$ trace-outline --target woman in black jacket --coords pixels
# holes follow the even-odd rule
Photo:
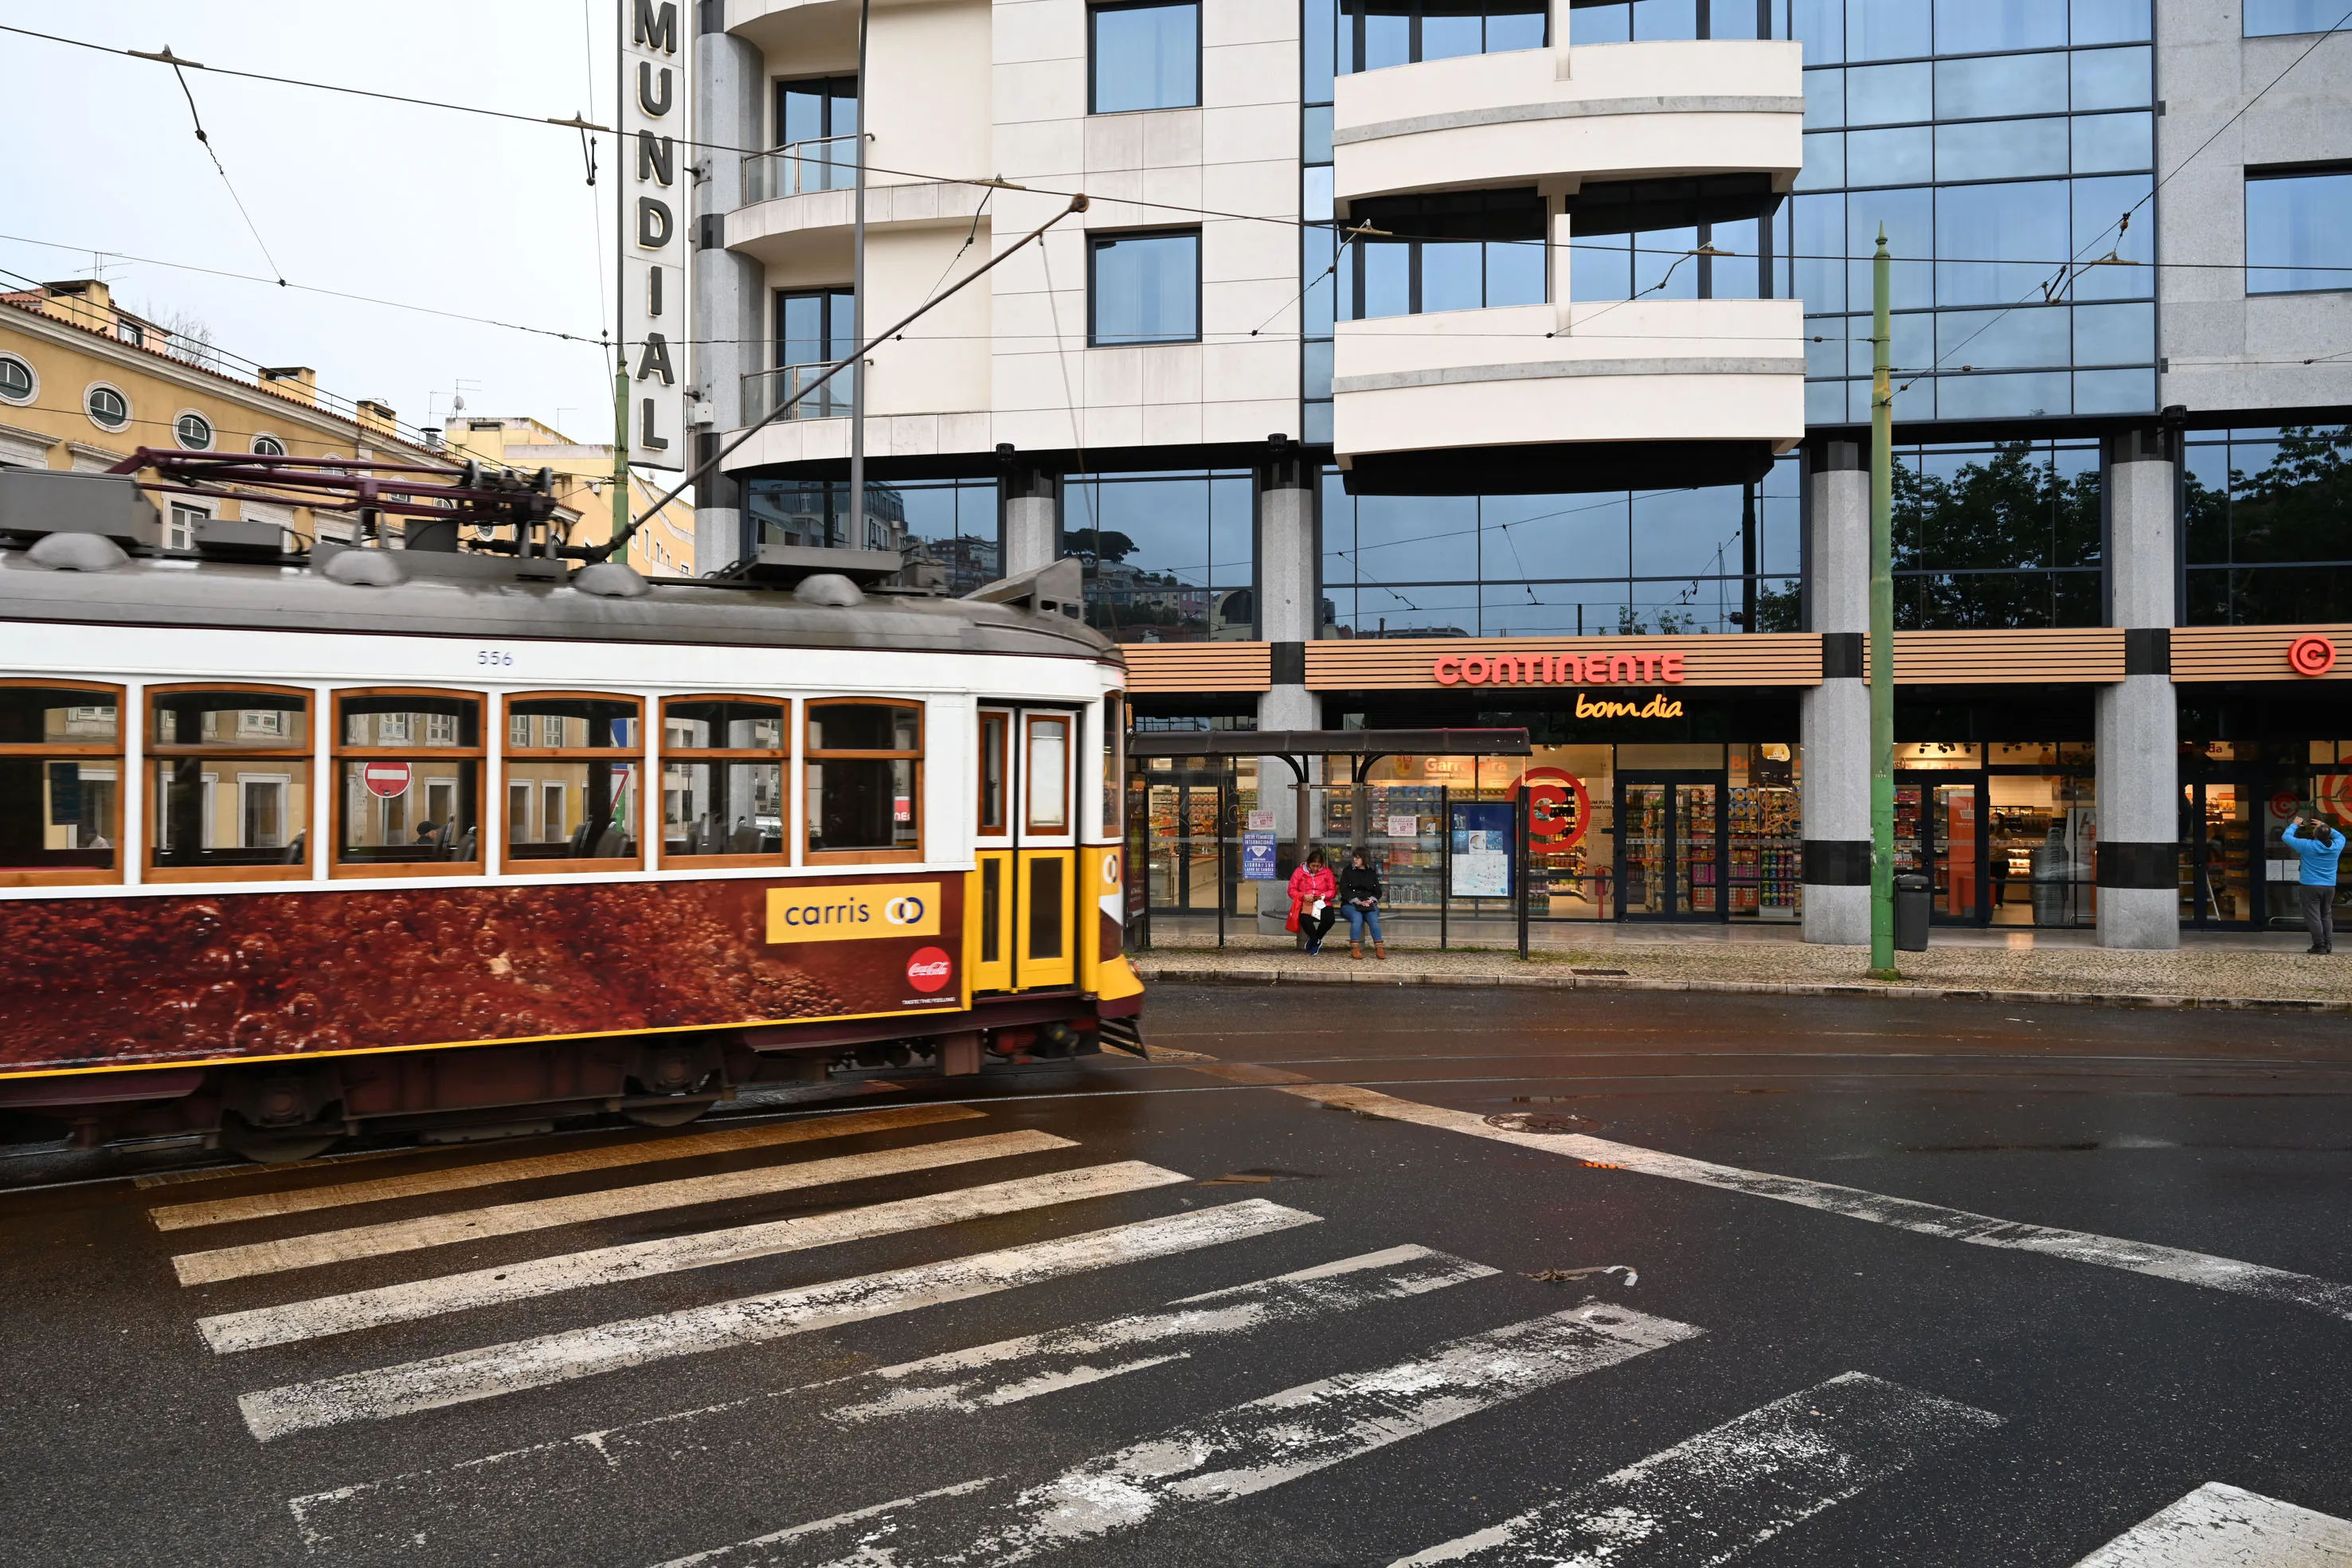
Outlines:
[[[1365,850],[1359,848],[1352,852],[1349,867],[1339,875],[1337,896],[1350,926],[1351,958],[1361,959],[1364,931],[1369,926],[1378,960],[1386,958],[1379,906],[1384,893],[1379,872],[1369,865]]]

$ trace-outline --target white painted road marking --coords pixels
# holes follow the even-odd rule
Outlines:
[[[1589,1305],[1444,1343],[1403,1364],[1310,1382],[1221,1412],[1074,1467],[1053,1479],[1007,1497],[1001,1483],[956,1499],[915,1498],[673,1560],[662,1568],[730,1568],[754,1563],[839,1565],[950,1562],[969,1565],[1010,1563],[1138,1528],[1171,1515],[1254,1495],[1559,1383],[1699,1335],[1700,1329],[1610,1305]]]
[[[2270,1267],[2179,1249],[1990,1217],[1846,1186],[1733,1167],[1580,1134],[1538,1134],[1496,1128],[1477,1114],[1405,1101],[1374,1091],[1348,1085],[1298,1085],[1279,1092],[1387,1119],[1473,1135],[1591,1163],[1775,1200],[1971,1245],[2027,1251],[2310,1309],[2352,1322],[2352,1286]]]
[[[1397,1564],[1465,1563],[1487,1568],[1711,1568],[1732,1562],[1760,1543],[1948,1448],[2001,1425],[2000,1416],[1857,1373],[1851,1373],[1765,1406],[1510,1520],[1400,1560]]]
[[[2080,1561],[2074,1568],[2345,1568],[2352,1563],[2352,1522],[2221,1483],[2209,1482]]]
[[[1123,1375],[1212,1350],[1229,1354],[1255,1333],[1321,1321],[1381,1301],[1407,1300],[1498,1271],[1420,1246],[1402,1246],[1194,1296],[1152,1311],[1000,1341],[819,1385],[772,1392],[289,1500],[298,1527],[313,1552],[344,1565],[414,1559],[489,1561],[510,1537],[512,1498],[561,1499],[660,1493],[685,1465],[699,1471],[760,1454],[803,1442],[840,1443],[806,1426],[790,1426],[817,1396],[838,1401],[820,1416],[845,1424],[887,1419],[894,1435],[927,1420],[950,1420]]]
[[[1185,1183],[1189,1176],[1140,1162],[1124,1162],[1016,1179],[882,1204],[549,1257],[411,1282],[199,1319],[197,1326],[213,1350],[226,1353],[279,1344],[509,1301],[1112,1195]]]
[[[982,1113],[953,1105],[913,1106],[631,1142],[526,1157],[481,1162],[374,1179],[302,1187],[155,1207],[149,1214],[157,1228],[167,1231],[518,1182],[978,1118]]]
[[[402,1252],[670,1208],[725,1201],[1076,1146],[1072,1140],[1032,1129],[627,1186],[430,1216],[176,1256],[172,1262],[184,1286]]]
[[[313,1427],[393,1416],[475,1401],[679,1356],[733,1348],[1317,1223],[1319,1217],[1260,1200],[1247,1201],[874,1275],[840,1280],[562,1333],[245,1395],[238,1401],[250,1430],[263,1441]]]

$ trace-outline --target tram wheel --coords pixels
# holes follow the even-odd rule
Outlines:
[[[314,1158],[341,1142],[341,1134],[307,1130],[280,1133],[254,1128],[233,1114],[223,1118],[220,1137],[223,1146],[250,1161],[266,1164],[287,1163]]]
[[[709,1109],[712,1102],[698,1099],[677,1104],[642,1104],[624,1107],[622,1113],[626,1119],[644,1126],[664,1128],[683,1125],[697,1120]]]

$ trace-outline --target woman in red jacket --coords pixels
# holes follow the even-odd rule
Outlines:
[[[1290,928],[1306,935],[1307,956],[1316,956],[1337,916],[1337,880],[1325,863],[1324,852],[1319,848],[1311,851],[1306,862],[1294,871],[1287,888],[1292,901]]]

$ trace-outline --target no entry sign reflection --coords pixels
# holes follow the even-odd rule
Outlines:
[[[411,764],[399,761],[375,761],[365,764],[362,772],[362,779],[367,789],[377,797],[390,799],[405,794],[412,781]]]

